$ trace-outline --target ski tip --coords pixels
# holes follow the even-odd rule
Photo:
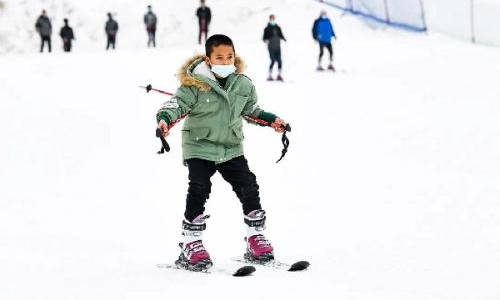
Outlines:
[[[311,264],[307,261],[299,261],[293,264],[292,264],[288,270],[289,271],[293,272],[296,271],[301,271],[307,269],[310,265]]]
[[[250,275],[256,271],[256,268],[253,266],[244,266],[240,268],[232,275],[236,277],[241,277]]]

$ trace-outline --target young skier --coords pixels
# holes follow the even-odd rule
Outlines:
[[[169,125],[187,115],[182,132],[183,159],[189,170],[189,185],[182,229],[183,240],[180,244],[181,252],[176,264],[186,269],[196,271],[204,270],[212,266],[212,261],[202,242],[202,234],[206,227],[205,221],[209,215],[204,215],[205,205],[211,190],[211,177],[217,170],[226,181],[230,183],[241,203],[247,230],[246,238],[247,248],[246,258],[259,262],[267,262],[274,259],[273,248],[264,235],[266,215],[260,204],[259,189],[255,175],[251,172],[243,153],[242,118],[252,121],[264,120],[278,132],[283,132],[286,122],[275,115],[258,107],[255,88],[250,79],[243,72],[244,64],[241,58],[236,55],[232,40],[227,36],[218,34],[210,37],[205,44],[206,56],[198,55],[187,61],[180,70],[178,74],[181,84],[173,98],[165,103],[157,114],[158,127],[165,138],[169,133]]]
[[[271,14],[269,18],[269,22],[265,29],[264,28],[263,41],[268,44],[268,49],[271,61],[269,69],[269,75],[267,80],[273,81],[272,72],[275,61],[278,65],[278,74],[275,80],[283,81],[281,74],[282,65],[281,54],[281,40],[286,41],[281,29],[277,24],[275,20],[275,15]]]
[[[68,19],[64,18],[64,23],[65,25],[61,28],[60,33],[60,37],[62,38],[63,42],[63,48],[65,52],[70,52],[72,47],[72,40],[74,40],[75,39],[73,30],[68,24]]]
[[[336,39],[336,36],[331,22],[327,16],[326,11],[321,11],[320,17],[315,20],[312,31],[313,37],[318,42],[320,47],[320,51],[318,61],[318,65],[317,70],[322,71],[324,70],[321,64],[323,53],[323,49],[326,48],[329,52],[329,62],[328,69],[334,71],[333,62],[333,51],[331,41],[332,37]]]

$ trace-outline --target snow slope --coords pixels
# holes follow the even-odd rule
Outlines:
[[[171,2],[151,1],[160,18],[159,49],[145,49],[146,38],[140,21],[146,2],[125,0],[102,3],[97,1],[66,1],[76,20],[82,17],[74,53],[66,54],[57,49],[52,55],[35,53],[39,43],[35,36],[12,43],[28,50],[12,50],[0,60],[0,299],[174,299],[179,296],[221,299],[237,296],[242,299],[268,298],[380,299],[499,300],[500,240],[500,165],[499,88],[500,53],[494,49],[471,45],[436,35],[420,35],[388,29],[373,30],[351,16],[340,17],[335,10],[330,10],[339,38],[336,48],[337,74],[315,72],[317,45],[311,40],[310,28],[322,5],[313,1],[225,0],[208,2],[214,13],[212,32],[228,33],[235,39],[237,52],[248,62],[248,75],[254,79],[262,107],[288,120],[292,126],[290,151],[281,163],[275,164],[281,150],[280,136],[269,129],[246,125],[246,155],[261,187],[262,202],[268,213],[268,234],[280,260],[309,259],[313,265],[306,273],[283,273],[261,268],[250,278],[235,278],[225,275],[237,266],[229,259],[242,253],[244,228],[238,200],[218,173],[213,179],[206,244],[220,272],[208,275],[158,269],[155,264],[172,262],[178,254],[177,246],[187,184],[187,169],[181,165],[180,127],[176,127],[169,139],[173,151],[163,156],[155,154],[161,144],[154,136],[154,114],[165,99],[162,95],[146,94],[136,86],[149,82],[171,92],[178,85],[174,73],[186,58],[203,49],[196,45],[195,1]],[[265,82],[268,56],[260,34],[271,11],[275,13],[288,40],[283,49],[285,84]],[[100,32],[107,9],[115,12],[121,28],[117,52],[102,52],[105,41]],[[36,15],[38,1],[20,1]],[[64,2],[44,1],[58,11]]]

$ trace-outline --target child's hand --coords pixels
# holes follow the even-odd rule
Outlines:
[[[162,132],[163,137],[167,137],[169,134],[169,130],[168,125],[164,120],[160,120],[158,124],[158,128],[160,128]]]
[[[271,124],[271,126],[276,132],[281,133],[285,131],[285,127],[287,123],[283,120],[279,118],[275,118],[277,119]]]

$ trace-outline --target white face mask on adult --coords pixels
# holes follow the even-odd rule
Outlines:
[[[225,78],[236,71],[236,66],[235,68],[234,64],[226,65],[216,65],[212,64],[211,67],[211,71],[217,75],[218,77]]]

